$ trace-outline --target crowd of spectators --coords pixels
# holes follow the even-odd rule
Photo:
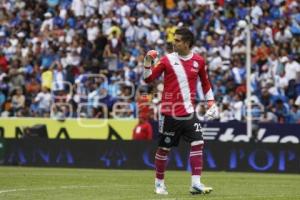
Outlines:
[[[158,80],[154,85],[147,86],[142,79],[143,59],[146,51],[156,49],[162,55],[172,51],[173,34],[177,26],[187,26],[194,32],[196,39],[193,51],[205,57],[214,92],[221,112],[220,121],[245,120],[246,72],[245,51],[246,53],[245,30],[237,26],[238,20],[248,20],[251,26],[252,58],[251,90],[253,107],[252,112],[254,119],[263,122],[300,123],[300,0],[294,0],[185,0],[1,0],[0,5],[0,109],[1,117],[85,117],[90,118],[119,117],[132,118],[137,117],[139,105],[145,103],[159,105],[161,92],[163,88],[162,80]],[[205,106],[200,102],[199,113],[203,112]],[[203,99],[200,91],[198,95],[199,102]],[[150,112],[155,118],[155,112]]]

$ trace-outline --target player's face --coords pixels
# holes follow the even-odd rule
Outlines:
[[[188,43],[183,41],[182,38],[182,36],[177,34],[175,34],[174,37],[174,44],[173,42],[174,51],[179,53],[179,54],[188,50],[189,48],[189,47]]]

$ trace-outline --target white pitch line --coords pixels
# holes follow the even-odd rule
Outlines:
[[[171,198],[161,198],[161,200],[188,200],[195,199],[196,196],[204,198],[209,196],[209,198],[214,199],[218,199],[222,198],[223,199],[245,199],[245,196],[221,196],[223,197],[218,196],[214,196],[210,194],[201,194],[197,195],[194,195],[190,197],[185,197],[175,198],[177,197]],[[275,195],[269,196],[262,195],[248,196],[251,198],[255,198],[253,199],[260,198],[258,199],[265,198],[283,198],[287,196],[283,194],[282,195],[278,194],[279,195]],[[147,200],[159,200],[156,198],[150,198],[148,199],[144,199]],[[300,197],[299,195],[295,195],[297,196],[291,196],[296,198]],[[167,197],[165,196],[157,196],[160,197]],[[288,198],[290,198],[289,196]]]
[[[3,190],[0,190],[0,194],[9,193],[19,192],[24,191],[33,191],[50,190],[67,189],[72,189],[89,188],[97,188],[102,186],[95,186],[97,185],[91,186],[87,186],[81,185],[83,186],[73,185],[69,185],[71,186],[67,186],[51,187],[35,188],[19,188]]]
[[[26,189],[21,188],[19,189],[12,189],[4,190],[0,190],[0,194],[5,193],[15,192],[20,191],[26,191]]]

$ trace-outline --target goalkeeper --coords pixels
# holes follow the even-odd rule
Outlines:
[[[175,52],[163,56],[154,67],[154,61],[157,57],[157,52],[153,50],[148,52],[144,59],[144,80],[148,83],[159,77],[160,75],[164,74],[164,88],[162,96],[159,125],[160,138],[155,157],[156,178],[155,179],[155,193],[164,195],[168,194],[164,179],[164,175],[167,163],[168,154],[172,146],[178,146],[181,137],[191,144],[189,157],[191,168],[191,183],[190,192],[193,194],[203,194],[211,192],[212,188],[204,185],[201,181],[201,175],[203,164],[203,135],[200,123],[195,111],[196,84],[200,79],[208,108],[204,117],[209,120],[218,117],[219,113],[218,109],[215,103],[213,94],[207,74],[203,57],[192,52],[191,48],[193,45],[193,34],[188,28],[180,28],[175,31],[173,47]]]

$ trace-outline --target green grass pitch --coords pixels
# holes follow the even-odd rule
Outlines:
[[[0,167],[0,200],[194,200],[192,199],[216,200],[300,200],[300,175],[290,174],[275,174],[219,172],[204,172],[202,178],[204,183],[214,188],[213,193],[206,195],[194,195],[189,194],[190,176],[188,172],[184,171],[167,171],[166,176],[166,183],[170,194],[166,196],[159,196],[154,194],[153,186],[154,178],[154,172],[150,170],[113,170],[91,169],[39,168],[17,167]]]

